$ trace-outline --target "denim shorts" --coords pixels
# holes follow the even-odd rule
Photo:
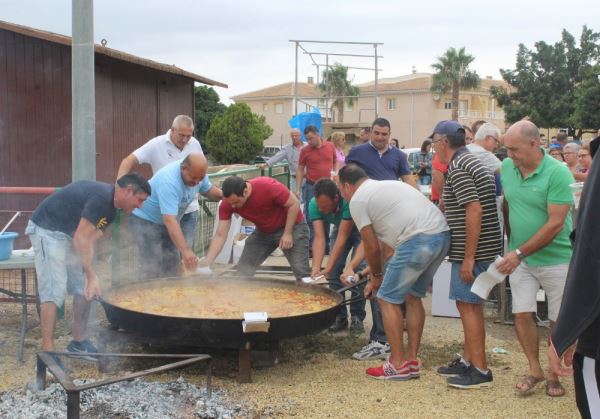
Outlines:
[[[451,271],[451,279],[450,284],[449,299],[462,302],[474,304],[481,304],[482,300],[479,296],[471,292],[472,282],[468,283],[462,280],[460,276],[460,271],[462,262],[452,262]],[[492,261],[488,261],[486,262],[474,262],[473,275],[476,278],[481,273],[487,270]]]
[[[404,302],[407,293],[420,298],[426,297],[427,287],[431,284],[435,273],[448,252],[450,244],[450,231],[436,234],[417,234],[396,248],[394,255],[389,259],[382,284],[377,294],[378,298],[393,304],[400,304]]]
[[[65,300],[67,292],[74,295],[84,295],[85,283],[83,268],[73,246],[71,237],[62,232],[44,229],[29,221],[25,232],[28,234],[34,250],[36,271],[38,284],[38,292],[41,303],[52,302],[58,307],[62,306]]]

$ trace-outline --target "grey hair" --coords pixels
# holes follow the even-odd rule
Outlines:
[[[581,146],[579,144],[571,142],[572,143],[567,143],[563,148],[563,152],[567,151],[571,151],[575,153],[579,153],[578,152],[581,148]]]
[[[178,128],[184,126],[190,128],[194,128],[194,122],[189,116],[185,115],[179,115],[174,118],[172,125],[173,128]]]
[[[492,123],[487,122],[480,126],[480,127],[477,131],[474,137],[474,142],[478,142],[483,141],[486,137],[490,136],[499,139],[501,134],[499,128]]]
[[[291,133],[296,132],[301,133],[301,130],[297,128],[294,128],[290,131]]]

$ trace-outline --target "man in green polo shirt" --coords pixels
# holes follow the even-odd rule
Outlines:
[[[548,299],[548,315],[552,328],[558,314],[572,251],[569,235],[572,227],[571,212],[572,197],[570,185],[574,180],[567,166],[547,155],[540,146],[539,129],[531,121],[522,120],[511,126],[503,138],[509,157],[503,161],[501,169],[501,181],[504,192],[503,208],[506,231],[509,238],[509,252],[498,266],[499,271],[510,276],[512,307],[517,335],[529,363],[529,372],[516,386],[517,394],[524,395],[530,392],[537,384],[545,379],[538,355],[539,345],[537,328],[532,314],[537,310],[536,295],[541,285]],[[565,391],[554,373],[548,372],[546,379],[546,394],[550,396],[563,396]]]
[[[336,290],[343,287],[340,277],[345,267],[347,259],[351,249],[354,257],[356,251],[361,242],[360,234],[353,221],[350,212],[348,202],[343,199],[335,182],[328,178],[322,178],[316,182],[314,196],[310,201],[308,207],[309,217],[313,224],[314,232],[314,239],[312,245],[312,277],[322,276],[327,277],[330,288]],[[366,315],[365,308],[365,300],[350,304],[350,311],[351,315],[350,332],[359,333],[363,331],[363,321]],[[328,329],[334,333],[348,328],[348,317],[345,305],[341,306],[334,324]],[[335,225],[331,236],[332,250],[325,268],[321,268],[322,262],[324,258],[326,241],[329,237],[328,231],[325,231],[329,224]],[[358,271],[361,261],[353,258],[349,265]],[[363,287],[359,286],[352,292],[362,296]]]

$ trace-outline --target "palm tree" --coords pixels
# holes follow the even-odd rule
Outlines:
[[[351,105],[354,103],[354,97],[359,95],[359,90],[357,86],[352,86],[350,81],[347,79],[348,75],[348,68],[338,63],[334,63],[330,68],[323,71],[322,81],[318,87],[327,97],[331,97],[333,101],[330,108],[336,108],[338,112],[337,122],[343,122],[344,102],[346,102]]]
[[[455,48],[451,47],[441,56],[436,59],[439,61],[431,65],[436,72],[433,77],[431,89],[432,93],[439,95],[451,91],[452,97],[452,120],[458,120],[458,110],[460,90],[472,89],[477,88],[480,84],[480,79],[476,72],[468,69],[468,66],[474,61],[474,57],[465,53],[465,47],[461,48],[457,51]]]

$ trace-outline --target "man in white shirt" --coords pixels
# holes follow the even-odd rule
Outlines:
[[[420,377],[420,363],[417,356],[425,319],[425,313],[422,301],[437,269],[448,251],[450,243],[449,228],[441,211],[422,194],[410,185],[393,180],[379,181],[368,179],[366,172],[355,164],[348,164],[339,171],[340,190],[344,199],[349,201],[351,215],[360,233],[370,272],[364,292],[367,298],[377,297],[381,309],[385,332],[391,351],[389,358],[382,366],[367,369],[366,374],[373,378],[384,380],[407,380]],[[400,305],[406,301],[408,344],[405,352],[403,340],[403,315]],[[383,257],[379,242],[395,251],[390,258],[384,276],[383,269]]]
[[[193,137],[194,123],[188,115],[177,115],[174,120],[171,127],[166,134],[155,137],[123,159],[118,170],[117,179],[130,172],[140,164],[150,164],[154,175],[161,168],[174,161],[181,160],[191,153],[203,154],[202,148],[198,140]],[[197,233],[199,204],[196,198],[189,205],[180,221],[181,228],[188,246],[192,249]]]
[[[493,153],[498,148],[500,141],[500,131],[493,123],[486,122],[477,130],[472,143],[466,145],[467,149],[473,154],[495,175],[498,171],[502,163]]]

